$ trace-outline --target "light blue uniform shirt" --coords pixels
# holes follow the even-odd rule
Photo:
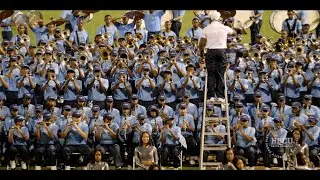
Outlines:
[[[3,86],[1,82],[0,85],[0,96],[4,99],[6,100],[5,88]],[[6,76],[0,75],[3,80],[9,85],[9,80]]]
[[[11,17],[9,17],[7,18],[2,20],[1,23],[3,23],[9,26],[2,27],[2,31],[8,31],[6,32],[11,31],[12,31],[11,25],[11,21],[12,21]]]
[[[46,33],[41,36],[41,40],[46,42],[47,43],[50,41],[54,41],[55,39],[54,35],[52,35],[54,34],[50,35],[47,33]]]
[[[292,114],[292,110],[291,106],[285,105],[283,112],[284,116],[284,121],[287,121]],[[280,117],[280,108],[277,107],[279,106],[272,105],[271,107],[271,111],[270,116],[273,117]]]
[[[248,142],[243,136],[240,132],[239,129],[236,133],[237,140],[236,142],[236,146],[239,147],[246,148],[250,146],[255,145],[256,141],[255,132],[256,131],[255,128],[251,127],[248,127],[243,129],[244,133],[246,134],[253,139],[251,142]]]
[[[86,139],[84,139],[84,138],[80,136],[79,132],[77,132],[76,128],[73,126],[72,126],[66,137],[66,145],[77,145],[86,144]],[[85,133],[88,134],[88,130],[89,131],[87,123],[83,122],[80,122],[78,125],[81,130]]]
[[[283,128],[279,128],[281,129],[273,130],[273,134],[274,134],[276,139],[280,140],[281,141],[277,143],[279,144],[273,144],[275,143],[274,140],[271,136],[271,134],[269,134],[268,141],[269,147],[273,147],[271,146],[277,147],[285,142],[283,142],[287,136],[287,132],[289,132]]]
[[[25,117],[26,112],[28,112],[31,116],[32,117],[36,116],[35,115],[35,106],[32,104],[27,105],[29,106],[24,107],[24,105],[22,104],[18,106],[18,111],[20,116],[21,115]]]
[[[72,42],[74,42],[76,46],[79,46],[79,44],[88,44],[89,42],[89,36],[88,32],[84,29],[81,31],[73,31],[70,36],[69,40]],[[78,35],[78,40],[77,37],[77,33]],[[79,38],[79,43],[78,41]]]
[[[36,128],[37,124],[43,122],[43,120],[42,115],[39,119],[39,117],[35,117],[31,118],[28,122],[27,127],[29,131],[29,133],[34,135],[36,132]]]
[[[311,127],[306,130],[310,133],[311,133],[312,137],[313,135],[314,141],[313,141],[307,136],[306,132],[303,132],[304,140],[305,143],[308,144],[309,147],[318,145],[319,144],[318,140],[320,131],[320,127],[316,126],[312,127]]]
[[[296,26],[294,32],[296,34],[298,34],[298,30],[300,30],[301,32],[302,26],[301,21],[297,19],[296,22]],[[285,21],[283,21],[282,26],[282,30],[285,30],[288,34],[289,32],[289,30],[287,26],[287,22]],[[294,24],[295,19],[289,20],[291,19],[288,19],[288,23],[289,23],[291,30]]]
[[[0,107],[0,116],[2,116],[6,117],[10,116],[10,110],[7,106],[4,106]]]
[[[169,103],[176,101],[176,97],[174,93],[172,91],[170,87],[170,85],[167,81],[162,92],[166,97],[166,102]],[[172,81],[174,89],[176,90],[181,86],[180,79],[178,80],[180,81],[175,81],[172,77],[173,81]],[[157,79],[157,85],[158,89],[162,85],[164,80],[163,80],[162,76],[158,76]]]
[[[129,97],[129,93],[127,92],[125,87],[123,83],[120,83],[118,87],[114,92],[113,90],[113,98],[116,100],[127,100]],[[132,89],[131,85],[129,81],[126,81],[126,87],[131,90]],[[112,82],[111,84],[111,88],[113,88],[115,86],[117,82]]]
[[[198,94],[197,91],[196,91],[193,83],[192,80],[188,79],[187,85],[186,88],[183,89],[184,91],[189,93],[190,95],[190,99],[196,99],[198,98]],[[195,83],[198,87],[199,89],[200,87],[201,79],[199,77],[195,76],[193,76],[192,79],[194,79]],[[181,85],[180,87],[182,86],[188,77],[182,77],[180,81]]]
[[[320,79],[318,78],[314,81],[311,92],[312,97],[320,98]]]
[[[53,97],[57,98],[57,96],[58,90],[56,86],[58,85],[52,80],[49,80],[49,83],[47,85],[45,90],[44,91],[44,100],[48,100],[46,99],[50,96],[54,96]],[[58,80],[55,81],[59,84],[60,84]],[[46,81],[43,81],[42,85],[43,83],[43,86]]]
[[[165,105],[165,107],[163,108],[159,106],[159,112],[161,112],[165,113],[168,117],[172,117],[174,115],[174,111],[173,108],[169,107],[171,106]]]
[[[186,116],[175,115],[174,118],[175,116],[175,125],[181,128],[181,134],[184,136],[189,135],[187,136],[191,136],[194,133],[189,130],[187,129],[182,129],[181,126],[184,122],[185,119],[191,127],[194,128],[195,128],[195,125],[193,116],[189,114],[184,115]]]
[[[148,123],[146,122],[142,125],[139,124],[138,127],[144,132],[148,132],[149,135],[151,135],[152,131],[152,126]],[[135,143],[140,143],[141,132],[136,129],[133,133],[133,137],[132,142]]]
[[[155,98],[154,95],[153,88],[152,90],[151,85],[148,79],[144,79],[142,83],[140,88],[138,89],[138,93],[137,93],[139,100],[146,101],[151,101]],[[142,78],[139,78],[135,80],[135,86],[137,86],[137,85],[141,79]],[[154,83],[156,83],[154,79],[152,79],[150,80]]]
[[[165,131],[165,144],[168,145],[178,145],[179,143],[179,139],[174,139],[174,136],[173,138],[171,134],[167,129],[163,130]],[[171,129],[171,130],[177,137],[181,137],[181,128],[177,126],[174,125]],[[162,132],[161,135],[160,139],[162,139]]]
[[[300,112],[308,116],[309,116],[310,115],[315,115],[316,117],[320,117],[320,111],[318,107],[313,105],[310,106],[308,112],[309,110],[309,115],[307,113],[307,111],[305,107],[304,106],[302,107]]]
[[[57,126],[58,124],[59,130],[63,131],[67,125],[68,123],[72,123],[72,117],[67,118],[63,116],[59,116],[61,117],[57,119],[56,124]]]
[[[147,111],[145,107],[141,105],[139,105],[138,103],[137,108],[133,109],[133,107],[131,107],[131,114],[135,116],[136,116],[140,114],[142,114],[147,115]]]
[[[148,35],[148,31],[146,29],[142,29],[138,30],[139,29],[135,29],[132,31],[132,35],[136,36],[136,32],[137,34],[138,32],[142,34],[143,36],[141,44],[139,43],[137,44],[141,45],[142,43],[146,44],[147,42]]]
[[[132,32],[134,28],[135,24],[134,22],[127,24],[126,25],[118,22],[117,22],[113,25],[115,25],[119,32],[120,37],[125,37],[125,33],[128,32]]]
[[[241,81],[241,85],[242,84],[244,88],[248,89],[248,85],[249,86],[247,82],[247,80],[243,79],[240,78],[240,82],[236,81],[234,85],[234,89],[231,94],[231,98],[232,100],[234,95],[238,95],[240,98],[240,100],[244,100],[245,98],[245,93],[242,89],[240,83]]]
[[[168,32],[162,31],[160,34],[161,36],[166,38],[166,40],[169,36],[173,36],[176,41],[177,37],[176,34],[172,31],[171,30]]]
[[[192,117],[196,119],[200,116],[197,115],[199,115],[197,106],[194,104],[189,102],[187,106],[187,113],[192,116],[194,116]],[[176,107],[176,115],[179,115],[179,103]]]
[[[18,68],[14,68],[13,72],[12,70],[12,74],[11,78],[8,78],[9,82],[8,85],[8,89],[6,90],[10,91],[13,91],[18,92],[19,90],[18,86],[17,85],[17,80],[20,75],[20,70]],[[9,70],[10,69],[4,69],[3,72],[4,75],[8,74]]]
[[[147,31],[150,32],[157,32],[161,31],[161,19],[165,12],[162,10],[156,10],[158,11],[154,11],[153,14],[146,13],[144,17],[145,26]]]
[[[186,33],[186,37],[187,36],[191,38],[195,38],[198,39],[198,43],[200,40],[202,36],[203,38],[203,28],[202,30],[199,26],[197,29],[191,28],[187,29]]]
[[[118,140],[112,137],[110,133],[107,129],[103,128],[101,135],[101,137],[99,141],[99,144],[109,145],[110,144],[114,144],[118,142]],[[109,126],[111,130],[115,133],[118,133],[119,129],[119,128],[118,124],[114,123],[111,123]],[[98,127],[96,130],[96,135],[98,132]]]
[[[93,87],[90,90],[89,88],[89,92],[88,96],[89,100],[96,101],[104,101],[106,99],[106,95],[105,94],[109,87],[109,83],[107,79],[101,78],[101,80],[102,84],[105,89],[105,92],[100,92],[100,84],[98,80],[95,80],[94,83]],[[92,78],[88,78],[86,81],[86,87],[88,87],[92,80]]]
[[[184,10],[171,10],[173,16],[173,20],[174,19],[180,16],[184,16],[186,11]],[[179,20],[181,23],[183,19],[180,19],[182,20]]]
[[[29,77],[25,77],[23,81],[23,87],[22,85],[19,89],[18,96],[18,98],[22,98],[23,96],[23,94],[27,93],[34,94],[34,90],[32,89],[29,79]],[[23,77],[22,76],[18,76],[17,79],[17,83],[19,83],[22,79]],[[34,84],[36,83],[36,81],[34,77],[32,75],[31,79]]]
[[[205,19],[207,20],[203,21],[203,23],[201,24],[203,27],[204,28],[210,24],[210,20],[209,19]],[[210,17],[210,15],[200,14],[199,17],[200,22],[204,19],[208,17]]]
[[[284,122],[284,126],[289,129],[290,128],[294,127],[293,126],[293,121],[296,120],[298,124],[303,125],[305,125],[307,123],[308,115],[307,117],[304,113],[303,115],[301,112],[299,116],[292,115],[290,116],[288,121]]]
[[[267,124],[271,126],[269,127],[274,127],[274,122],[272,117],[268,116],[267,118],[258,118],[258,121],[256,121],[256,127],[254,127],[258,130],[262,129],[266,123]],[[257,131],[257,135],[261,137],[261,136],[265,135],[262,133]]]
[[[224,144],[224,139],[220,140],[219,140],[213,135],[209,135],[207,136],[206,136],[205,140],[205,144]],[[218,124],[217,126],[213,128],[215,130],[213,131],[209,126],[206,126],[206,132],[214,133],[212,132],[216,131],[214,132],[221,133],[226,133],[226,127],[224,125]]]
[[[121,115],[118,121],[115,121],[116,125],[117,123],[120,128],[124,125],[125,121],[127,121],[131,126],[136,123],[137,123],[137,118],[134,116],[130,115],[129,117],[125,118],[125,117]]]
[[[99,116],[103,116],[105,114],[110,113],[115,117],[113,121],[115,122],[119,122],[120,120],[120,113],[118,109],[114,108],[110,109],[112,110],[108,109],[109,110],[105,109],[102,109],[99,114],[101,115]]]
[[[38,143],[44,145],[48,145],[48,144],[52,145],[54,144],[54,140],[50,137],[47,130],[42,126],[40,128],[40,141],[39,139]],[[55,138],[59,138],[58,137],[57,133],[59,128],[58,126],[54,124],[50,124],[49,129],[51,131]]]
[[[271,97],[271,88],[270,90],[267,83],[260,83],[258,90],[261,92],[262,97],[262,101],[265,103],[267,103],[271,101],[272,100]],[[272,87],[273,89],[273,87],[272,83],[270,83]],[[269,80],[271,80],[270,78]]]
[[[26,146],[27,145],[27,141],[24,140],[20,132],[17,132],[19,131],[15,129],[13,132],[13,143],[11,144],[16,145],[22,145]],[[21,130],[25,136],[29,138],[29,134],[28,129],[27,127],[21,127]]]
[[[70,81],[67,86],[68,86],[67,90],[64,93],[64,100],[66,100],[70,101],[75,100],[77,99],[77,95],[76,90],[74,86],[74,83],[71,81]],[[82,89],[82,82],[80,80],[76,80],[76,82],[78,86],[80,88],[80,92]],[[66,81],[62,84],[64,84],[68,81]]]
[[[163,126],[163,120],[162,118],[158,116],[159,117],[154,118],[150,117],[147,118],[146,122],[150,124],[152,128],[152,134],[154,135],[159,133],[160,132],[153,131],[153,130],[157,124],[158,128],[159,126],[159,131]]]
[[[297,82],[300,86],[297,88],[297,87],[294,86],[292,76],[289,77],[287,81],[287,85],[286,83],[284,90],[285,90],[284,92],[286,93],[284,93],[286,97],[293,98],[299,98],[300,96],[300,88],[298,88],[301,87],[302,85],[302,81],[304,80],[298,77],[299,75],[295,74],[297,75],[294,75],[295,78]],[[283,83],[286,78],[286,74],[283,78]]]
[[[108,45],[113,46],[115,40],[116,41],[118,37],[117,33],[118,31],[119,30],[115,27],[117,26],[111,25],[109,26],[103,25],[99,27],[97,33],[97,34],[101,34],[102,35],[106,33],[107,32],[109,34]]]

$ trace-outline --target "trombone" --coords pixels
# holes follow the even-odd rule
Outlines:
[[[161,67],[165,64],[169,64],[169,62],[170,62],[168,58],[164,57],[163,57],[159,59],[158,58],[158,63],[157,64],[160,69],[161,69]]]
[[[110,55],[109,56],[109,52],[105,49],[101,51],[100,52],[100,57],[104,60],[108,60]]]
[[[61,36],[63,39],[66,39],[70,37],[70,30],[68,29],[66,29],[62,31]]]
[[[304,53],[304,46],[302,45],[297,45],[294,50],[295,55],[300,56]]]
[[[27,35],[23,35],[20,39],[19,44],[20,42],[20,45],[28,43],[30,43],[30,37]]]
[[[254,49],[249,52],[249,56],[255,61],[260,61],[261,59],[261,52],[259,50],[255,49]]]

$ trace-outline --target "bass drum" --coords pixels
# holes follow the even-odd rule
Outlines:
[[[142,23],[141,28],[144,29],[145,27],[145,23],[143,19],[142,18]],[[133,22],[133,19],[131,19],[129,18],[128,24],[129,23]],[[137,11],[135,10],[128,10],[130,11],[126,11],[126,13],[134,11]]]
[[[20,11],[16,11],[12,16],[12,20],[13,24],[17,26],[17,25],[22,24],[27,24],[28,20],[28,17]]]
[[[309,31],[312,31],[316,29],[319,24],[320,19],[320,15],[318,10],[307,10],[306,13],[306,21],[305,19],[306,23],[307,23],[311,26],[310,27]]]
[[[166,10],[164,15],[162,16],[161,21],[161,29],[164,29],[164,25],[166,21],[171,21],[169,20],[173,19],[173,14],[171,10]]]
[[[234,28],[242,29],[242,27],[245,29],[249,28],[252,24],[253,24],[254,20],[251,20],[250,17],[255,15],[254,11],[250,10],[237,10],[235,15],[234,18]]]
[[[269,23],[271,28],[276,32],[280,34],[282,29],[282,25],[284,21],[288,18],[287,11],[285,10],[274,10],[270,16]],[[296,16],[295,17],[296,19]]]
[[[30,24],[34,24],[38,22],[39,20],[43,20],[43,16],[41,12],[37,10],[32,10],[27,13],[28,23]]]

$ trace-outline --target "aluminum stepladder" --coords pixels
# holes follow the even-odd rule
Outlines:
[[[231,147],[230,125],[229,116],[229,106],[228,101],[227,86],[227,82],[226,73],[224,73],[224,84],[225,88],[224,92],[225,96],[225,101],[223,102],[215,101],[211,101],[207,100],[207,79],[208,73],[207,71],[205,78],[204,100],[203,105],[201,134],[200,151],[200,160],[199,167],[200,165],[200,170],[205,170],[208,168],[206,167],[214,168],[219,166],[223,162],[204,162],[203,155],[204,155],[204,151],[208,151],[209,153],[213,151],[224,151],[228,148],[226,147]],[[218,105],[225,106],[225,108],[220,108],[225,112],[225,116],[223,117],[206,117],[206,105],[209,103],[214,105]],[[225,124],[226,128],[226,133],[218,133],[206,132],[206,126],[209,122],[214,120],[218,120],[218,122],[225,122],[222,124]],[[227,136],[225,144],[217,144],[213,145],[205,144],[204,142],[207,135],[220,135],[224,137],[226,137]]]

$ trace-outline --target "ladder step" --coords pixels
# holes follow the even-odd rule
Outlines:
[[[219,120],[223,121],[226,121],[230,119],[226,117],[205,117],[205,120],[210,122],[211,121],[221,121]]]
[[[228,104],[225,102],[217,101],[213,101],[207,100],[207,102],[205,103],[210,104],[218,105],[221,104]]]
[[[203,147],[203,150],[208,151],[223,151],[227,149],[227,146],[221,146],[219,147]]]
[[[228,135],[228,133],[224,133],[212,132],[205,132],[204,135],[212,135],[210,136],[215,135],[219,135],[224,136]]]
[[[228,144],[204,144],[204,147],[215,147],[228,146]]]
[[[202,166],[218,166],[222,164],[221,162],[204,162],[203,161]]]

